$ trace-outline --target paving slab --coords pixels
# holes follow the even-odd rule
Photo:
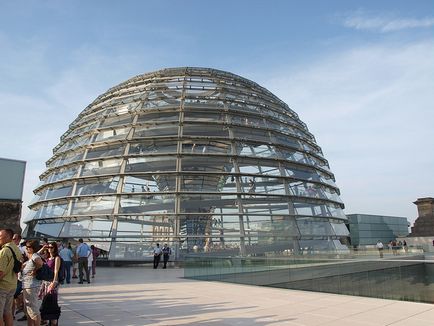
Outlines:
[[[249,325],[329,326],[333,325],[372,326],[423,326],[434,325],[434,305],[399,301],[283,289],[226,283],[190,280],[183,278],[183,270],[178,268],[156,269],[146,266],[134,267],[101,267],[97,269],[97,274],[90,284],[77,284],[76,280],[71,284],[62,286],[59,299],[62,310],[59,325],[65,326],[74,325],[92,326],[101,325],[135,326],[144,325],[198,325],[202,326]],[[26,325],[26,322],[15,322],[15,325]]]

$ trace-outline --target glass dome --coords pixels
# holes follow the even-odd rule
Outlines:
[[[81,238],[107,249],[111,260],[145,260],[149,258],[149,249],[157,242],[170,244],[178,257],[190,252],[253,255],[303,250],[331,250],[343,248],[349,234],[345,224],[344,206],[327,161],[308,128],[287,105],[266,89],[251,81],[231,73],[213,69],[188,67],[166,69],[134,77],[108,90],[82,111],[61,137],[34,192],[36,196],[30,205],[31,213],[25,220],[27,237]]]

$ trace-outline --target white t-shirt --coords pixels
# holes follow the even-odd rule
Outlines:
[[[157,256],[161,254],[162,252],[161,248],[159,247],[155,247],[153,251],[154,255]]]

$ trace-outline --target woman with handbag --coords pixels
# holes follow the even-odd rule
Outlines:
[[[41,317],[44,321],[49,320],[51,325],[57,325],[58,318],[60,317],[60,308],[57,303],[59,283],[59,279],[61,264],[61,259],[58,252],[58,247],[56,242],[52,242],[47,245],[48,253],[48,257],[46,263],[51,270],[52,270],[54,275],[53,280],[47,281],[43,281],[41,286],[40,297],[42,300],[41,313]]]
[[[41,283],[36,277],[36,272],[43,264],[41,257],[36,253],[39,249],[39,242],[36,240],[31,240],[26,242],[26,248],[28,259],[24,264],[21,277],[22,278],[23,294],[25,313],[27,317],[27,324],[30,326],[39,326],[41,321],[40,310],[40,301],[38,297]]]

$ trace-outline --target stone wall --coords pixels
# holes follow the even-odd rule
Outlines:
[[[20,221],[21,215],[22,201],[18,200],[0,200],[0,228],[10,228],[17,233],[21,233]]]
[[[412,228],[411,237],[429,236],[434,237],[434,198],[430,197],[420,198],[413,204],[416,204],[418,209],[418,217],[415,222]]]

